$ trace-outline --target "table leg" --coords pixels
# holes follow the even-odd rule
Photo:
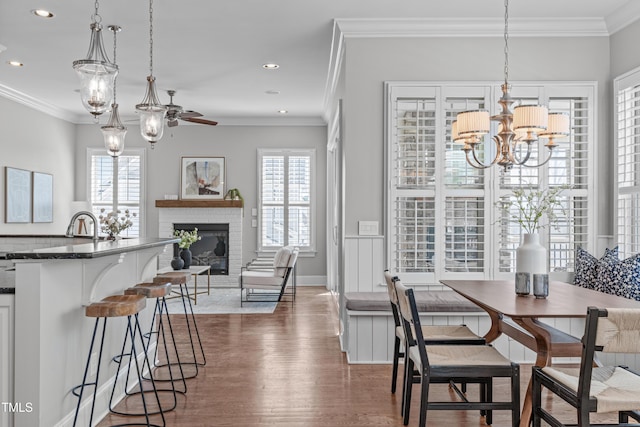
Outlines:
[[[197,298],[198,292],[197,290],[198,274],[194,274],[194,305],[197,305]]]
[[[210,275],[211,277],[210,271],[210,267],[207,271],[207,287],[208,287],[207,291],[207,295],[210,295]]]
[[[514,321],[530,333],[531,333],[536,340],[537,348],[537,355],[535,363],[535,366],[544,367],[551,364],[551,358],[550,343],[551,339],[548,331],[536,325],[532,318],[513,318]],[[531,422],[532,412],[532,381],[530,378],[524,399],[520,422],[520,427],[529,427]]]

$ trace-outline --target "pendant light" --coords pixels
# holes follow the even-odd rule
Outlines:
[[[136,111],[140,116],[140,130],[142,137],[151,143],[151,148],[154,148],[154,144],[163,137],[164,120],[167,110],[165,106],[161,104],[158,98],[155,85],[155,78],[153,75],[153,0],[149,0],[149,7],[150,33],[150,73],[147,77],[147,87],[145,96],[142,102],[136,106]]]
[[[111,106],[111,115],[106,125],[101,127],[104,138],[105,147],[109,155],[113,157],[118,157],[123,152],[124,148],[125,136],[127,132],[127,128],[122,123],[119,116],[117,100],[116,99],[116,78],[114,78],[113,87],[113,103]],[[116,63],[117,39],[116,35],[121,29],[121,27],[116,25],[110,25],[108,28],[113,32],[114,44],[113,42],[114,50],[113,56],[114,64]]]
[[[77,60],[73,62],[73,67],[80,79],[80,93],[82,103],[89,113],[96,117],[107,111],[112,101],[113,94],[112,89],[114,80],[118,72],[118,67],[109,60],[104,49],[102,38],[102,34],[101,17],[98,12],[99,4],[97,0],[94,3],[95,8],[95,12],[92,16],[90,45],[85,59]]]
[[[557,145],[554,140],[570,135],[569,122],[569,116],[563,113],[549,113],[548,108],[542,105],[520,105],[512,109],[512,105],[516,102],[509,93],[511,86],[508,81],[509,74],[508,15],[509,0],[505,0],[504,53],[505,60],[504,67],[504,82],[501,87],[502,95],[498,102],[501,107],[500,113],[492,117],[487,110],[478,110],[464,111],[458,114],[456,119],[452,124],[452,141],[464,143],[462,149],[465,153],[468,164],[477,169],[486,169],[497,163],[506,172],[514,166],[539,167],[548,163]],[[492,137],[495,143],[496,153],[494,159],[488,164],[483,163],[479,157],[476,150],[482,143],[485,135],[491,132],[491,121],[498,122],[497,133]],[[541,138],[549,140],[545,145],[549,151],[546,159],[536,164],[529,161],[533,152],[532,147]]]

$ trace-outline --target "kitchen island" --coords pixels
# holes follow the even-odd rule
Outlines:
[[[15,324],[13,417],[15,426],[32,427],[71,426],[77,400],[70,390],[80,383],[88,355],[89,343],[95,319],[84,317],[84,307],[107,296],[122,294],[124,289],[153,278],[158,268],[158,256],[171,248],[171,244],[179,240],[171,238],[143,238],[101,241],[5,253],[7,258],[15,262]],[[96,419],[106,413],[111,384],[116,374],[111,358],[121,351],[126,319],[115,319],[109,322],[102,361],[96,408]],[[149,303],[140,316],[143,330],[149,327],[154,305]],[[88,409],[86,398],[79,419],[81,425]],[[91,362],[93,374],[96,369],[97,358]]]

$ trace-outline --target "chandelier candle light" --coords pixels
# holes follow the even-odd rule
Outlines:
[[[118,73],[118,68],[116,64],[111,62],[108,58],[104,48],[102,37],[101,17],[98,12],[99,5],[98,1],[95,1],[95,12],[92,16],[90,45],[85,59],[77,60],[73,62],[73,67],[80,79],[81,86],[80,90],[81,100],[85,108],[95,117],[96,117],[107,111],[112,101],[113,94],[112,90],[115,79]]]
[[[142,102],[136,106],[136,111],[140,116],[140,129],[142,137],[151,143],[151,148],[154,148],[154,144],[163,137],[164,119],[167,112],[167,107],[161,104],[158,97],[155,85],[155,78],[153,75],[153,0],[149,0],[149,7],[150,31],[150,73],[147,77],[147,87],[145,96]]]
[[[127,131],[127,129],[121,122],[118,111],[118,105],[116,99],[116,78],[114,78],[113,85],[113,103],[111,106],[111,114],[107,124],[101,128],[104,137],[104,141],[108,154],[115,158],[119,156],[124,151],[124,142]],[[116,38],[116,34],[121,31],[121,27],[116,25],[110,25],[108,28],[113,32],[114,40],[114,55],[113,53],[114,65],[116,62],[116,51],[117,47]]]
[[[452,141],[464,143],[462,150],[465,152],[467,161],[473,168],[484,169],[496,164],[502,166],[504,171],[511,169],[514,165],[532,167],[539,167],[545,164],[550,160],[553,149],[557,146],[554,139],[569,136],[569,116],[563,113],[549,113],[547,107],[542,105],[520,105],[511,110],[511,106],[516,102],[509,93],[511,86],[508,82],[509,65],[508,58],[508,0],[505,0],[504,54],[505,58],[504,73],[504,82],[501,86],[502,96],[498,102],[501,107],[500,113],[491,117],[488,110],[465,111],[458,114],[456,119],[452,124]],[[490,121],[498,122],[498,133],[493,138],[496,148],[495,158],[488,164],[483,163],[478,157],[476,150],[478,145],[482,142],[484,135],[489,134],[491,130]],[[545,145],[549,151],[548,157],[541,163],[532,165],[527,163],[532,155],[532,145],[539,138],[545,138],[549,140]],[[517,145],[526,144],[525,151]]]

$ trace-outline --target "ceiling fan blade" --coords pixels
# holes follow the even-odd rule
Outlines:
[[[200,113],[195,111],[189,110],[187,111],[183,111],[183,112],[179,114],[179,116],[181,119],[198,117],[202,117],[203,115]]]
[[[194,123],[210,125],[214,126],[218,124],[218,122],[210,120],[198,118],[183,118],[183,120]]]

